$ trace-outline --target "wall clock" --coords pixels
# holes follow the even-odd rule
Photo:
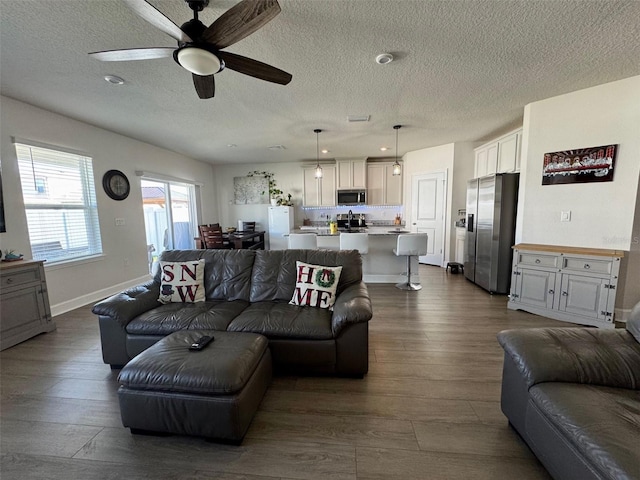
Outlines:
[[[130,184],[125,174],[117,170],[109,170],[104,174],[102,182],[106,194],[111,198],[118,201],[126,199],[130,192]]]

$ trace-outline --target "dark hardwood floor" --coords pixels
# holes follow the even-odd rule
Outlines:
[[[218,479],[223,480],[312,479],[488,479],[550,479],[547,473],[509,425],[499,409],[502,351],[494,337],[501,329],[569,325],[506,308],[506,296],[491,296],[459,275],[446,274],[443,268],[420,266],[423,289],[418,292],[403,292],[391,285],[369,284],[375,315],[370,324],[370,373],[363,379],[303,377],[275,377],[241,446],[219,445],[202,439],[176,436],[134,436],[121,425],[117,397],[117,373],[102,363],[97,320],[86,306],[55,318],[58,329],[1,352],[0,447],[2,455],[0,475],[3,480],[56,479]]]

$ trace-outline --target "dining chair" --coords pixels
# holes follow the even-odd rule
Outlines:
[[[211,227],[207,225],[200,225],[199,227],[201,239],[204,244],[205,249],[226,249],[231,248],[231,244],[229,243],[228,239],[224,238],[223,233],[220,227]]]

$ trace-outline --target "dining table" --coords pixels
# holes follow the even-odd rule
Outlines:
[[[236,231],[234,232],[223,232],[223,237],[229,241],[231,248],[236,249],[242,249],[265,250],[265,231]],[[206,247],[201,237],[194,237],[196,244],[196,248],[201,249],[205,249]]]

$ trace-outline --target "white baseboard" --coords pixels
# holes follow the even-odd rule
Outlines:
[[[147,282],[152,279],[150,275],[145,275],[145,276],[134,279],[118,284],[63,302],[51,306],[51,312],[53,317],[67,312],[91,303],[96,302],[131,287]]]

